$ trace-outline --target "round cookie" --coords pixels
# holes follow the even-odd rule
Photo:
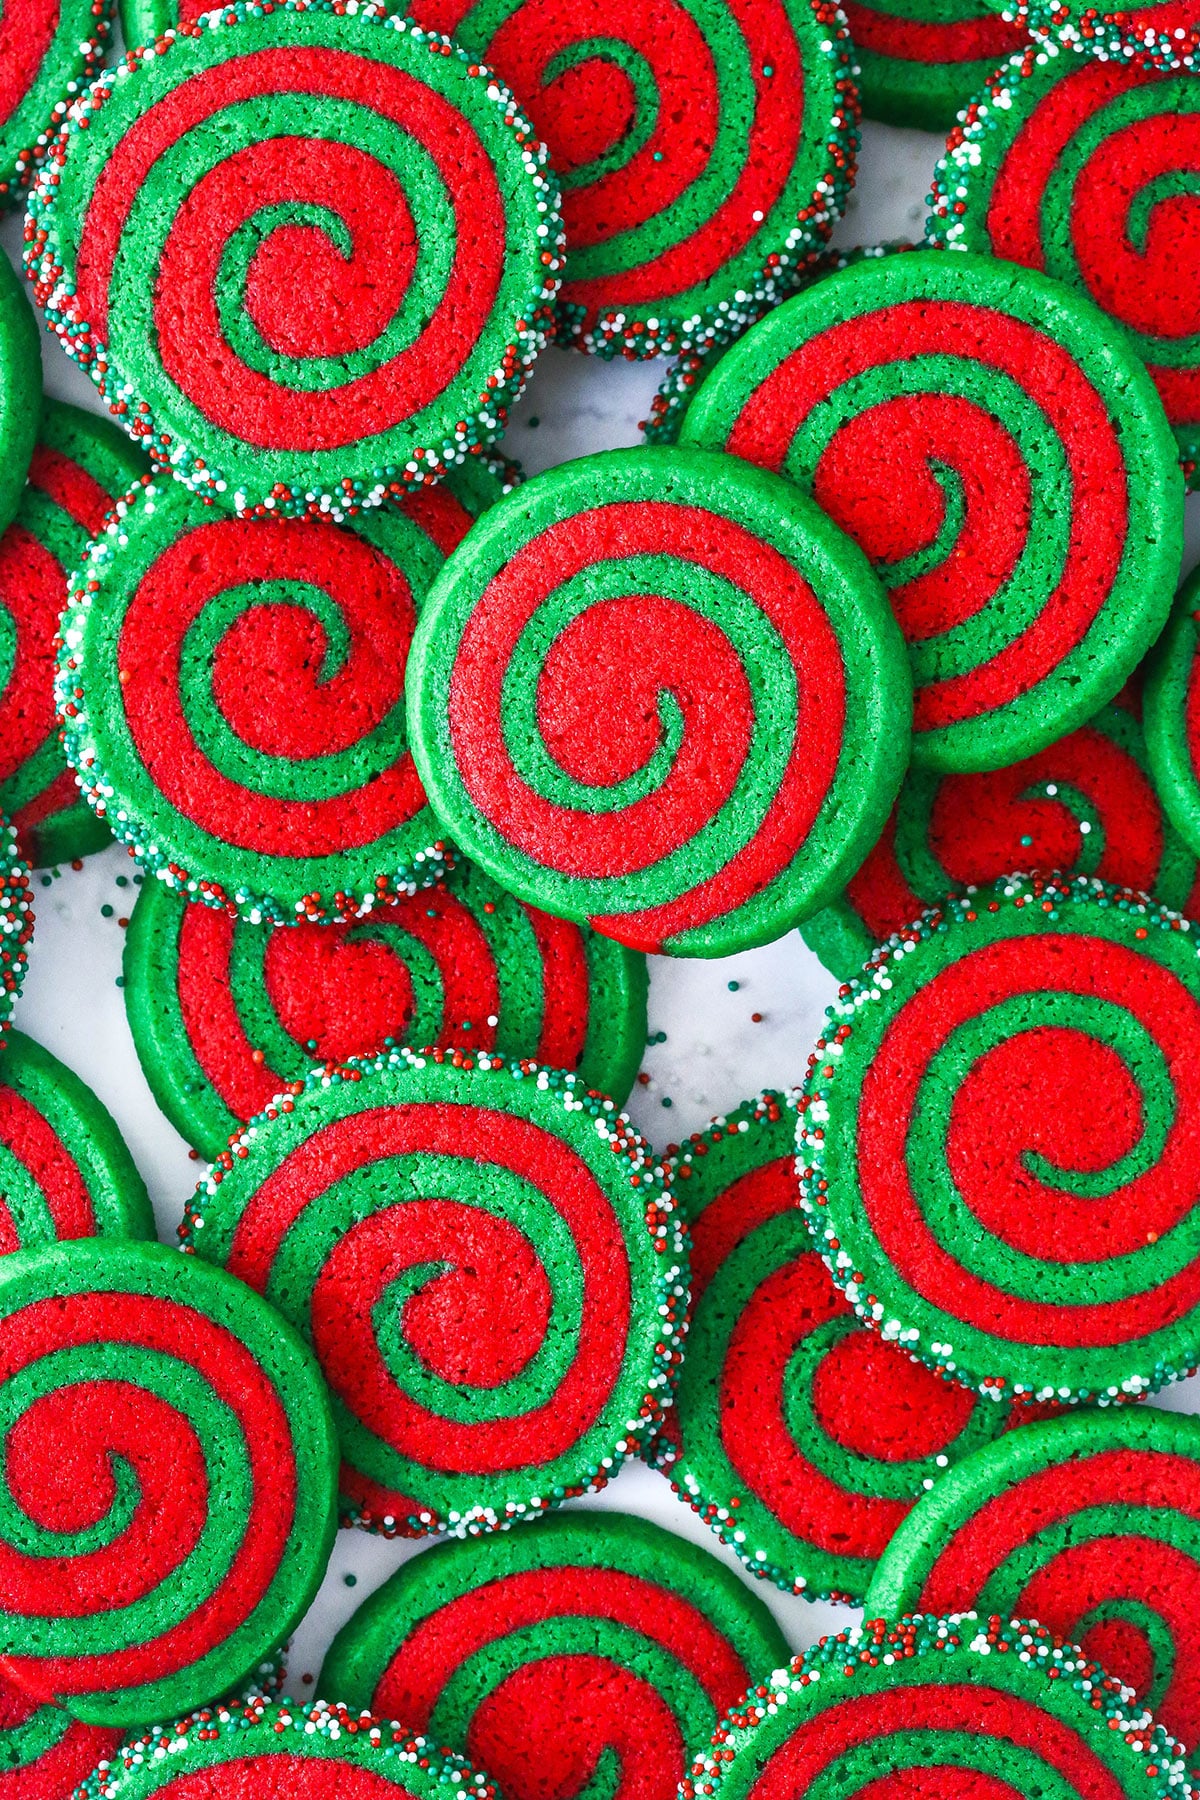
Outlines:
[[[332,1396],[342,1444],[343,1517],[387,1534],[491,1531],[598,1487],[654,1433],[670,1396],[687,1293],[686,1242],[661,1165],[624,1116],[571,1075],[479,1052],[405,1050],[313,1074],[298,1093],[283,1096],[221,1155],[200,1184],[179,1231],[184,1243],[261,1292],[312,1341]]]
[[[112,0],[5,0],[0,37],[0,206],[22,207],[27,189],[45,160],[51,133],[61,126],[69,105],[82,94],[101,66],[111,27]]]
[[[791,300],[757,325],[724,357],[687,411],[680,442],[729,451],[791,477],[863,546],[883,578],[911,654],[914,691],[913,761],[944,770],[988,770],[1027,757],[1085,721],[1116,694],[1164,623],[1181,553],[1182,486],[1174,441],[1156,392],[1123,333],[1083,297],[1041,275],[990,258],[917,252],[857,264]]]
[[[859,1324],[812,1245],[795,1172],[795,1096],[767,1092],[691,1137],[672,1159],[673,1180],[692,1235],[691,1323],[676,1398],[657,1441],[658,1460],[678,1493],[754,1573],[789,1591],[861,1605],[876,1562],[907,1513],[946,1465],[989,1441],[1018,1419],[957,1384],[949,1384]]]
[[[1200,918],[1200,892],[1196,856],[1175,829],[1155,791],[1136,698],[1124,692],[1091,721],[1034,756],[1000,770],[980,774],[944,775],[923,768],[910,770],[883,835],[837,901],[800,927],[805,941],[841,981],[856,976],[877,945],[903,929],[952,891],[990,883],[1019,868],[1096,876],[1115,885],[1140,890],[1191,919]]]
[[[645,959],[590,930],[525,907],[470,864],[461,866],[431,889],[376,909],[367,920],[349,926],[254,927],[210,908],[187,904],[157,883],[143,886],[130,923],[124,958],[125,1006],[140,1061],[159,1105],[188,1141],[211,1158],[285,1087],[308,1076],[315,1060],[337,1062],[402,1042],[490,1050],[574,1070],[585,1085],[625,1102],[645,1048],[648,980]]]
[[[678,441],[684,414],[700,383],[729,346],[721,343],[683,352],[671,365],[651,400],[648,419],[641,424],[644,444],[673,445]],[[878,246],[865,246],[847,250],[837,247],[813,254],[805,261],[801,286],[860,261],[914,248],[909,242],[896,241]],[[760,306],[746,322],[746,327],[756,322],[769,308]]]
[[[312,1358],[275,1312],[230,1277],[160,1245],[89,1239],[0,1257],[0,1400],[6,1443],[4,1506],[0,1527],[0,1668],[32,1698],[56,1702],[86,1724],[127,1725],[149,1716],[174,1716],[244,1679],[299,1621],[321,1581],[334,1535],[335,1444],[327,1400]]]
[[[730,1714],[679,1789],[679,1800],[784,1800],[835,1792],[843,1800],[919,1795],[930,1800],[1163,1800],[1187,1794],[1181,1748],[1114,1680],[1072,1646],[1058,1646],[1040,1623],[1003,1622],[965,1613],[942,1619],[921,1615],[890,1624],[880,1620],[825,1638],[756,1688]]]
[[[1081,876],[1070,881],[1015,876],[982,893],[947,903],[887,943],[834,1003],[811,1058],[797,1138],[802,1200],[827,1266],[859,1315],[937,1371],[993,1397],[1115,1403],[1160,1387],[1200,1363],[1200,1260],[1198,1256],[1193,1061],[1200,1047],[1200,947],[1188,922],[1139,896]]]
[[[844,9],[852,33],[864,113],[869,118],[944,134],[953,125],[958,113],[1002,61],[1025,42],[1024,30],[1000,17],[987,0],[846,0]]]
[[[37,323],[21,282],[5,256],[0,256],[0,531],[10,526],[19,506],[37,434],[41,409],[41,350]],[[0,52],[3,47],[4,26],[0,23]],[[7,22],[11,14],[6,10],[0,17]]]
[[[48,398],[43,404],[35,449],[16,518],[0,540],[0,804],[18,829],[22,846],[34,867],[72,861],[106,845],[111,835],[80,797],[73,772],[65,767],[54,700],[55,651],[66,591],[104,518],[142,473],[143,466],[120,432],[102,419]]]
[[[674,1800],[695,1745],[704,1741],[754,1678],[787,1655],[786,1643],[766,1608],[733,1573],[705,1551],[637,1517],[574,1511],[480,1544],[447,1543],[409,1561],[366,1601],[335,1638],[318,1681],[318,1691],[375,1711],[393,1712],[490,1769],[507,1800],[592,1800]]]
[[[493,509],[444,567],[422,614],[408,667],[409,722],[417,764],[435,810],[461,848],[511,891],[553,913],[581,919],[635,949],[713,957],[768,941],[828,900],[878,835],[904,771],[910,700],[905,656],[884,595],[858,550],[788,483],[726,457],[642,447],[587,457],[539,476]]]
[[[794,286],[807,254],[825,239],[845,208],[855,176],[859,112],[852,51],[844,17],[832,0],[666,0],[617,10],[603,0],[415,0],[417,23],[453,37],[497,71],[526,109],[562,182],[568,255],[557,305],[564,341],[603,356],[650,357],[720,342]]]
[[[230,518],[170,482],[141,489],[98,536],[67,600],[56,689],[66,751],[90,807],[158,878],[187,896],[258,922],[343,921],[438,880],[450,858],[411,759],[404,709],[405,666],[418,612],[443,561],[480,511],[505,490],[500,469],[475,464],[469,472],[339,526],[329,519]]]
[[[274,1704],[254,1695],[243,1701],[206,1708],[179,1723],[153,1726],[127,1744],[82,1785],[73,1800],[271,1800],[501,1800],[489,1777],[400,1724],[353,1714],[320,1700],[298,1703],[286,1699]]]
[[[1200,853],[1200,684],[1197,679],[1197,625],[1200,620],[1200,571],[1193,571],[1181,588],[1171,619],[1148,664],[1145,698],[1146,745],[1157,790],[1166,813],[1192,849]]]
[[[151,458],[204,496],[240,511],[349,514],[426,483],[496,437],[549,335],[562,252],[557,190],[542,145],[490,71],[378,4],[347,9],[339,0],[281,0],[228,7],[165,34],[103,74],[57,136],[31,197],[25,256],[29,275],[51,330]]]
[[[1146,1408],[1086,1413],[1041,1424],[978,1452],[943,1475],[897,1533],[877,1569],[866,1603],[868,1616],[957,1610],[969,1606],[983,1615],[1035,1617],[1057,1637],[1078,1644],[1107,1671],[1129,1685],[1167,1731],[1194,1747],[1200,1736],[1200,1419]]]
[[[0,1062],[0,1255],[57,1241],[91,1237],[154,1239],[156,1226],[144,1184],[108,1110],[74,1073],[32,1039],[13,1031]]]
[[[1200,448],[1200,232],[1189,229],[1200,149],[1200,73],[1163,73],[1149,57],[1101,59],[1088,47],[1072,49],[1038,41],[1013,57],[993,75],[954,128],[933,179],[927,236],[939,246],[989,254],[1048,273],[1086,295],[1125,329],[1158,389],[1187,471],[1194,479]]]

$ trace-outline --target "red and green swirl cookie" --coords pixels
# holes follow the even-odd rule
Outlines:
[[[6,256],[0,255],[0,531],[8,528],[17,513],[34,448],[42,405],[41,388],[41,349],[36,321],[23,287]],[[0,55],[2,51],[9,14],[0,10]],[[6,73],[0,64],[0,87]]]
[[[0,804],[9,814],[35,867],[79,858],[111,841],[109,833],[80,797],[73,773],[64,764],[54,700],[55,649],[67,588],[77,572],[92,537],[100,530],[109,511],[136,481],[143,468],[120,432],[100,418],[52,400],[45,400],[28,479],[15,520],[0,539]]]
[[[1142,55],[1150,57],[1159,68],[1200,69],[1200,7],[1195,0],[1148,0],[1147,4],[1120,8],[1071,0],[988,0],[1004,19],[1041,39],[1050,38],[1073,47],[1082,46],[1099,55],[1120,58]]]
[[[617,9],[600,0],[417,0],[413,14],[422,26],[448,34],[484,59],[511,88],[545,142],[562,185],[568,256],[557,306],[567,342],[604,356],[647,357],[722,341],[793,287],[808,253],[825,239],[845,207],[855,177],[859,109],[847,23],[833,0],[649,0]]]
[[[1174,827],[1154,788],[1143,730],[1135,705],[1122,696],[1088,723],[1036,755],[1003,769],[980,774],[942,775],[927,769],[911,769],[882,837],[838,900],[800,928],[806,942],[841,981],[856,975],[875,948],[951,892],[992,882],[1021,868],[1096,876],[1115,885],[1137,889],[1191,918],[1200,919],[1200,893],[1196,855]]]
[[[351,1521],[388,1534],[473,1533],[499,1528],[602,1485],[658,1429],[674,1376],[687,1289],[686,1234],[676,1216],[665,1172],[622,1113],[571,1075],[482,1052],[404,1050],[313,1074],[299,1092],[282,1096],[221,1155],[200,1184],[179,1231],[184,1243],[265,1295],[312,1343],[330,1389],[341,1440],[343,1513]]]
[[[553,469],[494,507],[447,564],[423,612],[409,663],[409,719],[414,755],[437,815],[464,850],[514,893],[553,913],[584,920],[633,948],[714,957],[770,940],[828,900],[874,842],[898,787],[908,749],[909,685],[903,647],[883,594],[860,551],[787,482],[732,459],[661,447],[606,452]]]
[[[993,0],[845,0],[845,12],[853,39],[864,113],[872,119],[944,133],[1000,62],[1020,48],[1026,32],[993,10]]]
[[[1110,1404],[1133,1399],[1189,1372],[1200,1360],[1200,1186],[1195,1175],[1200,1108],[1193,1072],[1200,1045],[1200,948],[1189,922],[1140,896],[1082,876],[1071,880],[1014,877],[930,913],[890,941],[836,999],[811,1058],[797,1138],[803,1204],[833,1277],[862,1318],[937,1371],[999,1400],[1015,1397]]]
[[[1164,810],[1192,849],[1200,853],[1200,662],[1197,627],[1200,622],[1200,571],[1194,571],[1181,588],[1171,619],[1149,662],[1145,693],[1145,732],[1150,765]]]
[[[1182,488],[1176,446],[1154,388],[1123,331],[1083,297],[1037,273],[989,258],[918,252],[863,262],[815,285],[763,319],[721,360],[687,411],[680,442],[732,452],[799,484],[866,550],[886,586],[911,655],[914,691],[914,761],[945,770],[988,770],[1028,756],[1084,722],[1115,695],[1163,624],[1181,553]]]
[[[351,513],[428,482],[497,435],[549,335],[562,258],[557,190],[542,146],[506,91],[471,57],[374,3],[349,10],[337,0],[254,0],[168,32],[103,74],[53,142],[31,198],[25,261],[48,324],[124,426],[154,460],[200,493],[242,511]]]
[[[46,158],[49,135],[60,127],[69,106],[86,88],[101,65],[111,26],[112,0],[6,0],[0,18],[0,207],[23,206],[27,189]],[[33,370],[41,370],[36,355]]]
[[[795,1167],[795,1096],[768,1092],[689,1138],[673,1161],[673,1179],[692,1234],[691,1323],[676,1398],[657,1444],[658,1459],[678,1493],[754,1573],[789,1591],[861,1604],[877,1560],[908,1511],[947,1465],[998,1435],[1011,1421],[1010,1412],[936,1376],[859,1323],[817,1254],[800,1203]]]
[[[90,1239],[0,1257],[0,1406],[6,1455],[0,1525],[0,1671],[38,1701],[54,1701],[85,1724],[118,1725],[181,1713],[242,1681],[302,1617],[322,1577],[334,1534],[335,1444],[328,1404],[315,1364],[294,1333],[253,1293],[224,1274],[157,1244]]]
[[[145,1186],[109,1112],[71,1070],[27,1036],[13,1031],[0,1061],[0,1255],[57,1241],[91,1237],[154,1239],[155,1225]]]
[[[595,932],[524,906],[473,866],[464,865],[429,890],[378,908],[359,924],[256,928],[214,909],[185,903],[157,883],[144,885],[130,924],[124,962],[126,1009],[140,1061],[158,1103],[184,1137],[211,1158],[287,1085],[305,1079],[316,1061],[338,1062],[400,1043],[490,1050],[576,1071],[585,1085],[625,1102],[646,1044],[647,972],[643,958]]]
[[[339,526],[330,519],[237,518],[215,511],[176,482],[147,487],[123,506],[94,544],[67,602],[56,690],[66,750],[88,804],[159,878],[188,897],[238,913],[255,923],[342,920],[433,882],[446,870],[448,854],[410,754],[404,704],[405,668],[418,613],[438,569],[479,512],[505,490],[498,467],[477,464],[464,474]]]
[[[401,1717],[488,1768],[509,1800],[674,1800],[692,1754],[753,1679],[787,1656],[785,1640],[763,1603],[709,1553],[643,1520],[616,1513],[573,1512],[479,1544],[450,1543],[412,1559],[371,1596],[336,1637],[322,1669],[317,1690],[354,1706]]]
[[[1200,74],[1162,72],[1149,57],[1098,56],[1090,49],[1035,42],[1001,66],[952,131],[933,180],[928,236],[941,246],[989,254],[1044,271],[1090,297],[1105,314],[1123,326],[1155,383],[1188,472],[1194,477],[1200,449],[1200,229],[1190,224],[1200,181]]]
[[[276,1704],[254,1695],[241,1702],[207,1708],[178,1723],[153,1726],[123,1746],[79,1788],[73,1800],[243,1800],[501,1800],[490,1778],[404,1725],[355,1713],[322,1700],[303,1704],[284,1699]]]
[[[868,1614],[938,1613],[969,1606],[983,1615],[1035,1617],[1057,1637],[1075,1643],[1133,1689],[1164,1727],[1191,1747],[1200,1742],[1200,1418],[1146,1408],[1087,1413],[1038,1425],[978,1452],[944,1475],[900,1529],[879,1565],[866,1602]]]
[[[890,1623],[879,1620],[827,1637],[756,1687],[732,1710],[681,1786],[678,1800],[791,1800],[835,1794],[842,1800],[1053,1800],[1172,1800],[1187,1793],[1181,1747],[1111,1677],[1073,1646],[1059,1646],[1042,1624],[985,1620],[970,1612],[941,1619],[921,1614]]]

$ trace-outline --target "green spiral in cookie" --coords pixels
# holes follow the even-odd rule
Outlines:
[[[344,1516],[387,1534],[491,1531],[598,1487],[654,1433],[668,1401],[687,1286],[686,1245],[661,1165],[611,1100],[589,1093],[576,1077],[491,1053],[402,1050],[312,1074],[299,1093],[281,1096],[216,1162],[198,1188],[179,1232],[185,1244],[265,1295],[312,1343],[330,1388],[341,1439]]]
[[[961,1612],[944,1618],[919,1613],[891,1622],[876,1620],[826,1638],[760,1684],[727,1716],[679,1789],[679,1800],[779,1800],[836,1793],[841,1800],[919,1795],[928,1800],[983,1794],[1026,1800],[1080,1800],[1101,1794],[1114,1800],[1165,1800],[1183,1790],[1184,1752],[1116,1682],[1074,1646],[1058,1646],[1044,1625]]]
[[[547,1793],[569,1800],[673,1800],[693,1747],[709,1737],[723,1714],[755,1677],[787,1654],[784,1639],[762,1602],[710,1554],[637,1517],[573,1511],[479,1544],[447,1544],[414,1558],[373,1594],[335,1637],[317,1681],[318,1691],[375,1713],[395,1714],[490,1769],[508,1800],[530,1800]]]
[[[1083,722],[1116,694],[1162,626],[1181,551],[1182,488],[1176,445],[1157,393],[1122,329],[1061,283],[996,258],[925,251],[861,263],[809,288],[761,321],[720,361],[687,411],[680,443],[729,452],[790,477],[865,549],[885,585],[909,649],[914,685],[914,762],[944,770],[990,770],[1031,754]]]
[[[501,1800],[490,1777],[401,1723],[359,1715],[323,1700],[273,1703],[258,1695],[242,1701],[216,1705],[179,1722],[145,1729],[79,1787],[73,1800],[193,1800],[201,1793],[210,1800],[305,1800]]]
[[[943,774],[927,769],[911,769],[879,841],[837,901],[800,927],[805,940],[840,981],[854,977],[879,945],[955,891],[991,883],[1008,872],[1024,868],[1096,876],[1115,885],[1139,890],[1190,918],[1200,917],[1196,853],[1174,826],[1156,791],[1135,695],[1123,695],[1086,724],[1034,756],[999,770],[972,774]]]
[[[947,1611],[969,1605],[983,1615],[1036,1616],[1057,1638],[1080,1644],[1085,1653],[1130,1686],[1166,1729],[1191,1746],[1200,1741],[1200,1631],[1194,1605],[1200,1557],[1200,1419],[1147,1407],[1078,1415],[1045,1423],[969,1457],[939,1480],[897,1533],[878,1567],[866,1604],[868,1616]]]
[[[101,76],[64,124],[32,196],[25,258],[37,301],[63,347],[154,461],[207,498],[242,512],[342,516],[426,485],[500,435],[536,357],[555,330],[551,309],[563,257],[557,191],[544,148],[508,93],[475,58],[374,2],[350,10],[334,0],[250,0],[166,32]]]
[[[44,402],[28,479],[15,519],[0,539],[0,804],[8,812],[35,867],[83,857],[110,841],[109,832],[81,799],[72,770],[65,767],[54,700],[55,649],[67,586],[74,580],[93,535],[101,529],[107,515],[143,472],[143,466],[116,427],[76,408],[49,399]]]
[[[1018,1421],[1015,1409],[993,1406],[963,1387],[946,1383],[858,1323],[813,1246],[795,1170],[796,1096],[767,1092],[691,1136],[673,1159],[673,1177],[692,1235],[691,1313],[686,1351],[675,1401],[656,1446],[658,1460],[680,1495],[753,1572],[786,1590],[860,1604],[879,1556],[910,1509],[945,1468]]]
[[[1178,442],[1181,459],[1193,479],[1200,454],[1200,304],[1195,297],[1200,268],[1200,237],[1192,223],[1200,187],[1200,73],[1164,70],[1156,57],[1128,54],[1124,40],[1072,48],[1038,40],[1007,61],[988,81],[954,128],[933,180],[927,236],[938,245],[989,254],[1044,271],[1086,295],[1124,328],[1152,376]]]
[[[149,1715],[175,1716],[244,1680],[302,1617],[323,1575],[334,1532],[334,1441],[328,1405],[313,1361],[298,1339],[258,1297],[223,1274],[156,1244],[90,1239],[0,1257],[0,1414],[7,1453],[0,1496],[0,1648],[5,1674],[39,1699],[53,1699],[86,1724],[126,1725]]]
[[[188,1142],[212,1157],[289,1083],[305,1080],[315,1061],[336,1062],[398,1042],[490,1050],[576,1071],[585,1085],[625,1101],[645,1046],[647,981],[645,959],[588,929],[526,907],[471,865],[462,865],[433,888],[380,907],[352,926],[255,927],[217,910],[187,904],[159,884],[144,884],[131,920],[124,962],[126,1008],[139,1057],[158,1102]]]
[[[9,527],[18,509],[34,446],[41,408],[41,368],[39,335],[35,319],[22,285],[7,259],[0,257],[0,530]],[[0,14],[1,33],[7,14]]]
[[[449,857],[410,755],[404,705],[405,665],[419,610],[438,569],[479,512],[506,489],[502,465],[475,465],[469,472],[342,525],[320,520],[230,518],[205,505],[179,484],[144,487],[94,541],[64,617],[56,693],[67,752],[89,805],[153,872],[184,896],[239,913],[254,923],[354,919],[397,895],[428,885],[444,873]]]
[[[1181,1377],[1200,1361],[1200,1260],[1197,1256],[1197,1125],[1191,1068],[1200,1045],[1200,953],[1191,923],[1144,898],[1094,880],[1012,877],[932,912],[887,943],[832,1006],[811,1058],[797,1137],[802,1199],[826,1263],[859,1315],[934,1369],[991,1397],[1121,1403]]]

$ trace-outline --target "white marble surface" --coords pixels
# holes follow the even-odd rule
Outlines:
[[[667,1037],[646,1051],[649,1086],[636,1088],[630,1109],[639,1126],[656,1145],[675,1140],[766,1085],[787,1086],[797,1081],[834,986],[795,934],[775,945],[716,963],[653,960],[649,1028]],[[28,978],[16,1022],[80,1073],[112,1110],[149,1185],[163,1238],[169,1241],[197,1172],[182,1141],[157,1110],[135,1059],[118,986],[124,933],[120,921],[133,905],[132,862],[115,847],[75,871],[68,868],[36,888],[38,921]],[[634,443],[664,365],[593,362],[581,356],[551,351],[544,357],[514,418],[505,447],[532,473],[590,451]],[[836,240],[847,245],[921,234],[925,195],[940,141],[919,133],[867,126],[858,188]],[[308,1696],[329,1638],[371,1589],[419,1548],[342,1531],[323,1588],[296,1638],[288,1672],[291,1691]],[[741,1567],[675,1498],[663,1477],[635,1465],[624,1470],[604,1495],[579,1504],[635,1511],[705,1545],[734,1568]],[[848,1609],[805,1602],[756,1583],[796,1649],[853,1618]],[[48,339],[44,343],[47,391],[86,406],[94,403],[91,386]],[[1178,1386],[1160,1403],[1200,1411],[1200,1379]],[[16,261],[21,240],[18,220],[0,227],[0,241]],[[1200,551],[1200,503],[1193,502],[1190,562]]]

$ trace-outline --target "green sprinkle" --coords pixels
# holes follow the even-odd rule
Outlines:
[[[727,988],[729,992],[735,992],[739,991],[740,983],[736,980],[730,980],[727,984]]]
[[[102,917],[107,918],[111,918],[115,912],[112,904],[104,903],[100,909]]]
[[[357,1578],[355,1574],[351,1573],[347,1573],[343,1578],[345,1585],[349,1588],[354,1588],[357,1584]]]

